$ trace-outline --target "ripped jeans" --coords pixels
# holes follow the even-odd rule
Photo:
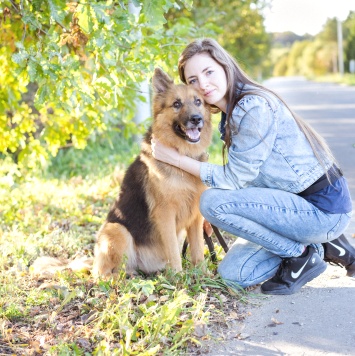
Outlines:
[[[335,239],[344,232],[350,221],[351,213],[339,214],[330,214],[322,211],[298,195],[280,190],[265,188],[249,187],[241,190],[227,190],[212,188],[205,191],[202,195],[200,201],[200,211],[207,221],[219,228],[231,234],[239,237],[230,249],[218,267],[218,271],[222,278],[231,284],[235,283],[243,288],[260,283],[274,276],[283,258],[300,256],[306,246],[312,244],[323,259],[324,250],[321,244]]]

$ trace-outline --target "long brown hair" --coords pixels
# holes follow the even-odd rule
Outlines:
[[[199,39],[192,42],[185,48],[180,57],[178,63],[178,68],[180,79],[186,84],[188,84],[186,80],[184,71],[186,63],[190,58],[197,54],[206,53],[220,65],[224,68],[227,80],[227,88],[226,97],[229,109],[226,116],[226,120],[225,135],[223,149],[223,161],[225,164],[227,152],[231,144],[231,129],[230,125],[233,109],[237,106],[239,101],[246,95],[252,94],[261,95],[260,91],[256,92],[247,92],[242,90],[245,85],[250,85],[257,88],[272,94],[282,101],[284,105],[288,108],[299,127],[306,137],[311,146],[316,157],[326,173],[327,161],[336,162],[334,157],[323,137],[318,134],[313,128],[300,117],[294,113],[280,97],[271,90],[252,80],[248,76],[239,66],[236,60],[216,41],[209,38]],[[221,109],[210,104],[212,113],[218,113]]]

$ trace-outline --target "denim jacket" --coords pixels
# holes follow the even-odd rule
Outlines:
[[[324,169],[315,156],[305,136],[298,126],[290,111],[278,98],[270,93],[256,89],[261,95],[255,94],[255,88],[247,88],[253,90],[253,93],[244,96],[233,110],[231,124],[231,145],[229,149],[227,163],[225,167],[205,162],[201,164],[200,177],[204,184],[210,187],[225,189],[238,189],[250,186],[274,188],[294,193],[299,193],[307,188],[324,174]],[[326,169],[330,168],[333,163],[329,161],[326,165]]]

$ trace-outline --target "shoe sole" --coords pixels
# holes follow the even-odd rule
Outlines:
[[[313,268],[303,275],[301,278],[294,282],[290,288],[281,289],[268,291],[264,291],[261,285],[261,290],[263,294],[276,295],[290,295],[295,293],[299,291],[304,285],[317,277],[325,271],[327,267],[326,263],[322,261],[323,263],[318,266]]]
[[[346,276],[351,277],[355,277],[355,262],[350,265],[345,267],[347,271],[347,272]],[[327,262],[334,266],[335,265],[339,266],[343,268],[344,266],[345,265],[336,262],[330,259],[324,259],[324,262]]]
[[[347,271],[347,274],[345,274],[349,277],[355,277],[355,262],[353,263],[349,266],[346,267]]]

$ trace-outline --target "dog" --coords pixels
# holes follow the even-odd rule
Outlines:
[[[154,273],[169,267],[178,272],[182,270],[180,241],[186,231],[190,250],[191,261],[195,266],[204,260],[203,218],[199,211],[199,197],[206,188],[200,179],[176,167],[157,160],[152,156],[151,141],[152,135],[164,145],[175,148],[182,154],[203,162],[209,159],[206,151],[211,142],[212,134],[211,112],[201,96],[192,88],[183,84],[176,84],[162,69],[156,68],[152,79],[153,95],[153,121],[143,140],[140,153],[126,171],[118,197],[111,208],[103,225],[99,231],[95,246],[93,272],[94,276],[107,276],[117,272],[124,262],[127,273],[143,272],[147,274]]]

